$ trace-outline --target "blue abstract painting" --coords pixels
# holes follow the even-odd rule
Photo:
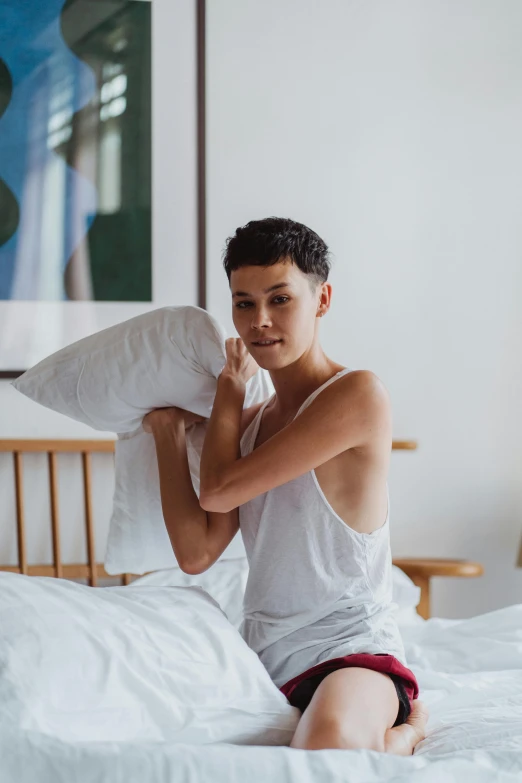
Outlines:
[[[151,4],[139,0],[2,0],[0,7],[0,300],[55,300],[152,301],[151,234]]]

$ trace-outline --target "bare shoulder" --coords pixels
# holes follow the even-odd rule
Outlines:
[[[349,373],[340,380],[350,379],[355,387],[370,394],[380,397],[389,401],[390,399],[389,393],[383,381],[371,370],[356,370],[350,373]]]
[[[387,388],[381,379],[371,370],[357,370],[344,376],[341,381],[346,380],[346,392],[351,395],[352,399],[360,404],[362,412],[366,411],[369,414],[379,417],[383,416],[387,419],[391,414],[391,399]]]
[[[250,424],[261,407],[265,401],[262,401],[247,408],[244,408],[242,412],[240,433],[240,437],[242,437],[245,431]]]
[[[328,388],[333,396],[336,392],[342,397],[348,395],[353,399],[358,399],[363,402],[386,406],[390,404],[390,395],[385,385],[379,377],[371,370],[353,370],[343,376]]]
[[[358,410],[360,419],[367,422],[368,441],[352,449],[354,454],[381,452],[382,448],[386,454],[391,447],[393,425],[391,400],[389,392],[383,381],[371,370],[357,370],[341,378],[339,382],[345,381],[345,387],[342,393],[346,401]]]
[[[334,417],[338,423],[339,428],[346,427],[347,434],[352,434],[356,423],[365,434],[365,442],[351,447],[354,453],[388,447],[391,437],[392,423],[391,400],[388,390],[380,378],[372,370],[355,370],[348,373],[326,388],[324,394],[320,394],[315,401],[322,405],[322,410],[317,406],[317,415],[324,420],[325,415]]]

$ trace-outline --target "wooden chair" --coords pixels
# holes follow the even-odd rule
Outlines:
[[[0,452],[12,453],[14,464],[18,558],[18,565],[0,565],[0,570],[34,576],[46,576],[73,579],[86,578],[89,585],[95,587],[102,578],[113,578],[95,558],[95,533],[92,508],[92,483],[91,464],[92,454],[97,452],[114,453],[114,440],[87,440],[12,439],[0,441]],[[27,561],[25,527],[23,470],[23,453],[47,453],[49,483],[53,557],[53,565],[29,565]],[[83,494],[88,563],[62,564],[60,545],[60,531],[57,484],[57,453],[69,453],[82,454]],[[421,599],[416,611],[425,619],[430,618],[430,595],[431,579],[436,576],[465,577],[480,576],[484,570],[479,563],[464,560],[399,558],[392,562],[404,571],[421,590]],[[393,450],[414,450],[417,446],[416,441],[393,441]],[[137,575],[126,573],[120,576],[121,584],[128,585]]]

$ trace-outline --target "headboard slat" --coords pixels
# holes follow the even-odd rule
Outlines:
[[[97,585],[97,574],[95,554],[94,532],[92,514],[92,496],[91,491],[92,487],[91,474],[91,454],[83,450],[82,455],[84,494],[85,517],[88,561],[90,571],[89,576],[89,584],[93,587]]]
[[[56,571],[56,576],[62,579],[63,575],[61,559],[60,542],[58,503],[57,478],[57,456],[55,451],[48,451],[49,482],[50,494],[51,516],[53,555],[53,560]]]
[[[28,569],[25,536],[23,486],[23,463],[22,452],[14,450],[13,455],[14,460],[15,480],[16,506],[17,528],[18,554],[20,572],[27,575]]]

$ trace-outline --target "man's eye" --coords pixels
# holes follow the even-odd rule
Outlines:
[[[275,297],[273,301],[276,302],[276,300],[281,299],[286,300],[283,302],[279,302],[277,303],[282,304],[286,303],[289,299],[290,298],[282,295],[281,296]],[[252,303],[247,301],[243,301],[236,304],[236,307],[240,309],[246,309],[243,307],[240,306],[242,305],[249,305]]]

